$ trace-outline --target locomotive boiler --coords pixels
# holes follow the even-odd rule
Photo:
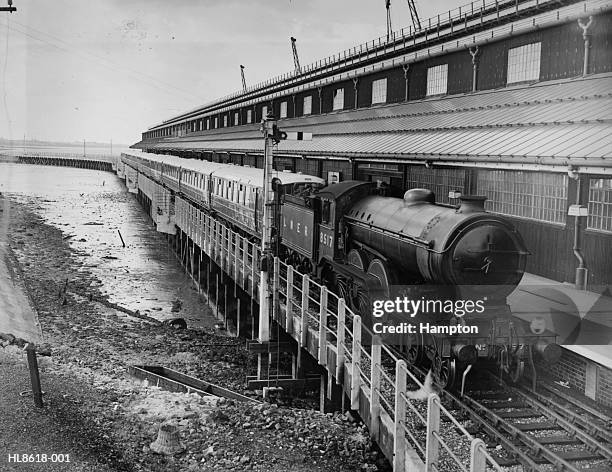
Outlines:
[[[521,237],[511,224],[503,217],[484,211],[484,197],[462,197],[458,206],[436,204],[434,194],[427,189],[409,189],[401,199],[378,195],[374,184],[362,182],[350,181],[327,186],[314,194],[310,204],[312,216],[296,205],[295,199],[286,197],[282,209],[282,243],[315,260],[322,279],[330,268],[339,275],[354,275],[357,270],[376,278],[383,289],[394,284],[429,284],[456,286],[460,285],[498,287],[495,295],[503,299],[517,286],[524,272],[527,253]],[[298,230],[297,223],[302,220],[312,220],[311,227],[318,221],[318,239],[313,237],[307,239]]]
[[[481,335],[471,337],[432,335],[416,335],[409,339],[402,336],[400,348],[411,362],[428,364],[443,384],[451,384],[459,371],[482,357],[503,359],[504,369],[517,379],[521,376],[528,356],[524,349],[532,346],[548,355],[547,362],[554,362],[550,355],[554,337],[535,336],[525,324],[512,318],[505,299],[518,285],[523,275],[528,253],[520,235],[509,221],[484,209],[484,197],[464,196],[456,206],[436,203],[434,193],[425,189],[410,189],[400,198],[385,197],[373,183],[346,181],[323,188],[302,200],[286,194],[282,200],[280,232],[282,245],[288,253],[287,258],[295,262],[301,258],[301,264],[346,300],[348,305],[367,319],[374,299],[393,298],[393,288],[404,287],[411,297],[468,298],[480,297],[486,299],[486,312],[461,319],[479,327]],[[454,321],[442,312],[437,320]]]

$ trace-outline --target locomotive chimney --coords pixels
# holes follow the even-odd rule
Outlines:
[[[485,211],[484,203],[487,198],[486,196],[461,196],[460,199],[461,202],[459,208],[457,209],[457,213],[466,213],[481,212]]]

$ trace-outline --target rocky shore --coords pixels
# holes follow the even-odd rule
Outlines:
[[[169,392],[135,382],[126,376],[127,366],[135,364],[159,365],[174,369],[244,394],[249,360],[243,341],[208,328],[176,330],[167,325],[114,308],[108,303],[99,281],[87,268],[82,255],[76,254],[60,229],[46,223],[36,212],[35,198],[26,203],[10,202],[9,246],[17,261],[38,314],[50,357],[39,357],[45,409],[37,410],[28,396],[29,382],[24,353],[16,345],[0,349],[0,426],[0,469],[20,471],[202,471],[249,470],[286,472],[388,470],[388,465],[369,440],[367,429],[348,414],[324,414],[308,409],[296,409],[268,403],[248,404]],[[170,456],[156,454],[149,448],[157,436],[160,424],[171,423],[178,428],[183,452]],[[8,454],[70,454],[70,463],[8,462]]]

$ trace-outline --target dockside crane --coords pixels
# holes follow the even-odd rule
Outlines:
[[[301,68],[299,60],[299,58],[296,45],[296,38],[294,37],[290,37],[291,41],[295,71],[296,75],[301,73]]]
[[[389,41],[392,30],[391,17],[390,4],[390,0],[386,0],[387,23],[387,41]]]
[[[410,12],[411,20],[415,31],[421,31],[421,26],[420,19],[415,5],[414,0],[407,0],[408,7]],[[387,15],[387,40],[388,42],[392,34],[391,9],[391,0],[385,0]]]
[[[241,72],[241,76],[242,82],[243,90],[245,93],[247,89],[246,82],[244,72],[244,66],[242,65],[240,65]]]
[[[414,0],[407,0],[408,5],[411,17],[411,18],[415,31],[419,31],[422,29],[420,19],[417,12],[416,7]]]

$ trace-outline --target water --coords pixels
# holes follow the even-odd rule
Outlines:
[[[108,295],[110,301],[161,320],[179,316],[185,318],[190,326],[212,326],[216,322],[194,289],[191,280],[183,271],[162,234],[156,232],[152,224],[133,194],[128,193],[125,186],[115,174],[107,172],[70,168],[0,163],[0,191],[16,201],[28,204],[29,209],[39,214],[47,223],[60,229],[68,239],[70,246],[77,251],[77,257],[90,272],[101,281],[100,291]],[[175,299],[181,300],[183,307],[179,313],[170,312]],[[123,247],[118,231],[120,231],[127,246]]]

